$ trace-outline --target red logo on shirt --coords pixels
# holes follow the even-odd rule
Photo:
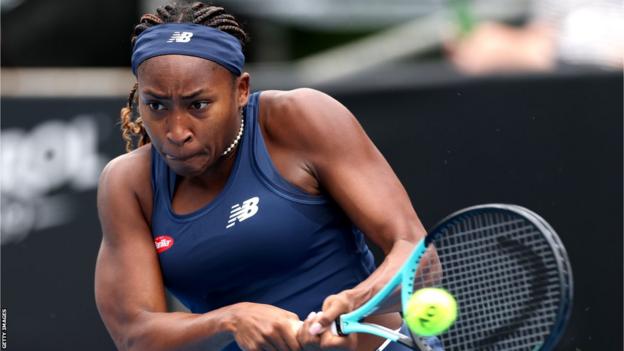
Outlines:
[[[154,239],[155,246],[158,253],[161,253],[167,250],[173,246],[174,241],[172,237],[166,235],[162,235],[157,237]]]

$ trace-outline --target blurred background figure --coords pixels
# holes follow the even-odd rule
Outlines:
[[[582,65],[591,65],[614,69],[621,69],[624,55],[624,6],[620,0],[535,0],[531,2],[531,10],[525,24],[514,25],[498,22],[469,23],[459,38],[447,43],[449,57],[456,67],[465,73],[474,74],[519,70],[530,71],[542,71],[551,70],[559,63]],[[467,2],[464,6],[469,9]]]
[[[246,51],[247,67],[255,76],[257,85],[287,88],[304,85],[311,86],[345,83],[345,79],[362,79],[370,84],[383,83],[398,72],[402,78],[406,71],[426,79],[449,75],[448,63],[465,73],[483,73],[518,69],[543,71],[552,69],[558,63],[592,65],[621,69],[624,50],[624,10],[619,0],[387,0],[338,1],[322,0],[232,0],[225,2],[211,1],[216,4],[223,4],[242,20],[252,39]],[[106,6],[95,6],[95,2],[72,0],[53,2],[41,0],[2,0],[2,67],[128,67],[130,47],[128,34],[138,14],[166,3],[160,0],[109,1]],[[50,75],[50,80],[62,84],[56,88],[81,93],[96,90],[95,94],[117,95],[131,85],[131,75],[124,69],[100,74],[100,86],[93,85],[90,77],[77,75],[70,85]],[[23,79],[8,71],[3,88],[9,96],[17,89],[47,89],[22,75]]]

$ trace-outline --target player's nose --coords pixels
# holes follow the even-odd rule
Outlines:
[[[180,118],[174,117],[172,122],[169,125],[169,129],[166,135],[168,141],[173,144],[177,146],[182,146],[192,141],[193,137],[192,131],[188,127],[184,125]]]

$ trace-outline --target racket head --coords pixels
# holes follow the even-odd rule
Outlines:
[[[438,336],[446,351],[459,350],[550,350],[555,346],[564,329],[571,311],[573,283],[571,269],[566,251],[559,238],[550,225],[538,215],[527,209],[516,205],[486,204],[463,209],[450,215],[434,227],[424,239],[425,251],[418,259],[416,275],[404,280],[402,295],[408,295],[423,287],[439,287],[446,290],[455,297],[459,308],[457,320],[448,330]],[[404,282],[414,278],[412,286]]]

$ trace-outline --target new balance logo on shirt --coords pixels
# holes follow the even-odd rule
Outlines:
[[[259,197],[253,197],[249,199],[244,201],[243,201],[242,205],[236,204],[231,206],[231,210],[229,220],[227,223],[226,228],[229,228],[233,226],[238,222],[241,222],[253,216],[257,213],[259,209],[258,205],[259,201]]]
[[[174,32],[170,38],[167,42],[168,43],[174,42],[179,43],[186,43],[190,41],[193,34],[192,32]]]

